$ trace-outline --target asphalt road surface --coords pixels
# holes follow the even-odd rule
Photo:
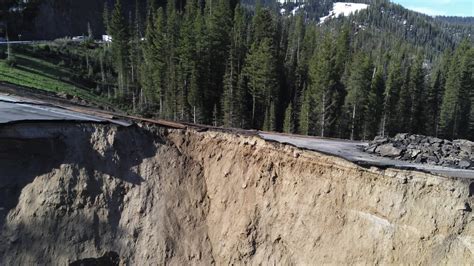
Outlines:
[[[38,121],[60,121],[83,122],[91,122],[102,123],[111,122],[123,125],[129,125],[128,123],[121,121],[111,121],[100,117],[67,110],[63,108],[51,105],[43,102],[26,100],[22,98],[1,94],[0,95],[0,124],[19,122]]]
[[[395,168],[422,171],[449,177],[464,178],[474,179],[474,170],[463,170],[425,164],[418,164],[397,160],[382,157],[370,154],[363,151],[362,148],[368,144],[365,142],[360,142],[328,139],[297,136],[286,135],[267,133],[258,133],[264,139],[292,145],[301,148],[307,149],[342,158],[363,166],[374,166],[386,168]]]

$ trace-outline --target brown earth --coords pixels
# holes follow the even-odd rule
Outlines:
[[[423,173],[391,169],[363,168],[341,159],[280,144],[267,142],[256,136],[210,131],[201,132],[191,129],[168,129],[147,125],[124,127],[104,124],[32,123],[0,127],[0,265],[58,264],[62,265],[83,259],[100,257],[106,254],[119,254],[121,263],[137,265],[164,264],[180,265],[187,264],[295,264],[302,265],[328,263],[393,264],[468,264],[474,261],[474,217],[472,213],[474,186],[469,180],[445,178]]]

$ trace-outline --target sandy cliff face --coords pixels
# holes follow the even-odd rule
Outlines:
[[[43,124],[34,126],[26,124],[0,128],[0,264],[64,264],[87,258],[100,257],[106,252],[116,252],[124,263],[141,264],[264,264],[276,262],[280,264],[351,263],[465,263],[474,260],[474,225],[472,212],[474,187],[465,180],[444,178],[416,172],[362,168],[344,160],[279,144],[266,142],[256,137],[214,132],[199,132],[192,130],[173,130],[143,126],[127,128],[104,125]]]

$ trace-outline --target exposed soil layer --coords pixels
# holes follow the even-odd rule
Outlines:
[[[472,213],[474,186],[469,180],[440,177],[424,173],[391,169],[363,168],[342,159],[281,144],[267,142],[255,136],[209,131],[168,129],[144,125],[128,127],[104,124],[30,123],[0,127],[0,265],[59,264],[78,263],[95,259],[116,261],[118,255],[121,264],[263,264],[376,263],[440,263],[461,264],[474,261],[474,218]]]

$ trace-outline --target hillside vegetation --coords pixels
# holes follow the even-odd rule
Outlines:
[[[94,83],[87,80],[87,78],[80,78],[81,74],[75,72],[76,70],[67,65],[60,56],[50,49],[59,49],[73,51],[78,49],[73,46],[59,48],[56,44],[52,43],[48,45],[25,46],[11,47],[11,58],[8,59],[6,53],[6,47],[0,47],[0,54],[4,55],[0,62],[0,82],[2,82],[46,91],[54,93],[60,96],[75,100],[80,102],[85,101],[90,104],[104,106],[108,105],[108,100],[104,97],[95,91]],[[70,65],[74,61],[70,58]]]
[[[369,4],[369,8],[349,16],[336,18],[320,23],[320,17],[327,15],[335,1],[321,0],[305,1],[304,7],[297,3],[280,4],[275,1],[262,1],[260,5],[248,0],[236,1],[214,0],[177,0],[173,1],[149,1],[147,7],[130,5],[129,1],[117,1],[105,4],[102,16],[105,30],[114,40],[109,44],[91,44],[82,49],[50,46],[47,54],[48,58],[57,58],[62,65],[73,70],[75,86],[80,84],[117,105],[145,116],[230,127],[250,128],[339,138],[366,139],[379,135],[392,135],[401,132],[440,136],[446,138],[470,138],[474,137],[473,39],[472,25],[454,20],[439,19],[413,12],[384,0],[360,1]],[[297,6],[299,11],[292,15],[280,14],[280,8],[294,10]],[[90,23],[88,35],[94,37],[94,23]],[[31,53],[36,57],[42,53]]]

